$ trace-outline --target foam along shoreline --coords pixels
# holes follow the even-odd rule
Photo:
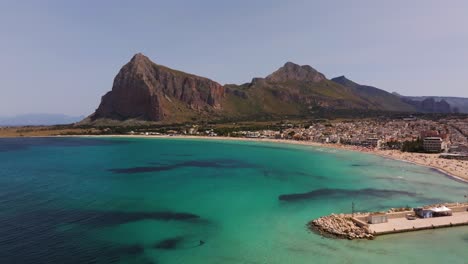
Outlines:
[[[111,137],[134,138],[150,138],[187,139],[218,140],[244,141],[251,142],[261,142],[278,143],[296,145],[319,147],[334,149],[340,149],[350,151],[354,151],[381,156],[382,157],[405,162],[411,163],[416,165],[428,167],[437,171],[444,176],[463,183],[468,183],[468,161],[464,161],[449,159],[442,159],[438,158],[438,154],[411,153],[394,150],[378,150],[355,146],[336,144],[326,144],[308,141],[300,141],[280,139],[243,138],[233,137],[221,137],[217,136],[213,137],[201,136],[184,136],[176,135],[172,136],[162,135],[78,135],[78,137]]]

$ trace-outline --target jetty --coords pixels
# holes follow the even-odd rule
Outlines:
[[[439,228],[468,225],[468,203],[445,203],[425,206],[416,208],[393,208],[385,212],[374,212],[347,214],[333,214],[310,221],[307,225],[309,229],[322,235],[331,237],[351,239],[374,239],[375,236],[397,233]]]

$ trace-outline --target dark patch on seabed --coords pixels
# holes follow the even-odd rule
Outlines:
[[[180,236],[175,236],[177,237],[172,237],[161,240],[154,244],[153,248],[155,249],[164,250],[168,250],[191,249],[203,246],[206,242],[202,240],[194,241],[187,241],[186,237]]]
[[[394,196],[398,195],[399,196],[403,195],[405,196],[414,197],[418,196],[417,194],[405,191],[369,188],[356,190],[338,189],[332,189],[322,188],[324,189],[319,189],[309,192],[304,193],[288,194],[280,195],[277,199],[284,201],[295,201],[311,199],[337,198],[356,197],[370,197],[385,198]]]
[[[126,168],[108,169],[112,172],[118,174],[134,174],[139,173],[154,172],[167,171],[185,167],[208,168],[235,168],[233,169],[242,168],[254,168],[259,166],[242,161],[230,159],[216,159],[214,160],[188,161],[167,165],[147,166]]]
[[[295,171],[297,172],[294,172],[294,174],[302,176],[305,176],[310,178],[314,178],[320,180],[329,180],[329,178],[325,176],[319,175],[315,175],[308,173],[299,171]]]
[[[146,220],[167,221],[176,221],[196,223],[201,221],[198,215],[190,213],[165,211],[157,212],[131,212],[109,211],[81,210],[34,210],[36,211],[25,212],[12,215],[0,215],[0,224],[5,223],[10,223],[18,227],[55,226],[62,224],[78,224],[98,227],[102,227],[118,225],[136,221]]]
[[[365,164],[351,164],[352,167],[362,167],[369,166],[371,165]]]
[[[107,146],[119,144],[127,144],[131,141],[120,140],[98,139],[86,138],[48,137],[43,138],[39,137],[37,138],[0,138],[0,152],[15,151],[24,150],[28,149],[32,147],[75,147],[98,146]]]
[[[162,240],[155,244],[154,248],[160,249],[171,250],[176,249],[180,244],[183,240],[183,237],[182,237],[178,236],[180,237],[175,237]]]
[[[468,234],[465,234],[462,238],[464,241],[468,243]]]

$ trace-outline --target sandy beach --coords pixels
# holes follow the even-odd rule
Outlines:
[[[377,150],[375,154],[390,158],[408,162],[433,168],[438,170],[442,172],[465,182],[468,182],[468,161],[447,159],[439,158],[437,154],[411,153],[404,152],[393,150]]]
[[[468,183],[468,161],[455,160],[451,159],[445,159],[439,158],[439,154],[412,153],[395,150],[379,150],[356,146],[337,144],[325,144],[308,141],[301,141],[278,139],[245,138],[229,137],[217,137],[195,136],[182,136],[178,135],[174,136],[152,135],[107,135],[97,137],[123,137],[146,138],[160,138],[183,139],[195,139],[218,140],[223,140],[246,141],[279,143],[319,147],[323,147],[337,149],[342,149],[350,151],[357,151],[380,156],[392,159],[411,163],[428,167],[435,169],[448,176],[464,182]]]

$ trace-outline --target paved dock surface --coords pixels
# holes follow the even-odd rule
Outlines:
[[[468,212],[467,211],[463,212],[454,212],[452,216],[438,217],[421,219],[420,217],[415,220],[409,220],[405,218],[398,218],[388,219],[388,222],[384,223],[376,224],[370,224],[369,227],[371,233],[377,234],[383,234],[403,232],[414,230],[423,229],[442,227],[453,225],[468,225]]]

